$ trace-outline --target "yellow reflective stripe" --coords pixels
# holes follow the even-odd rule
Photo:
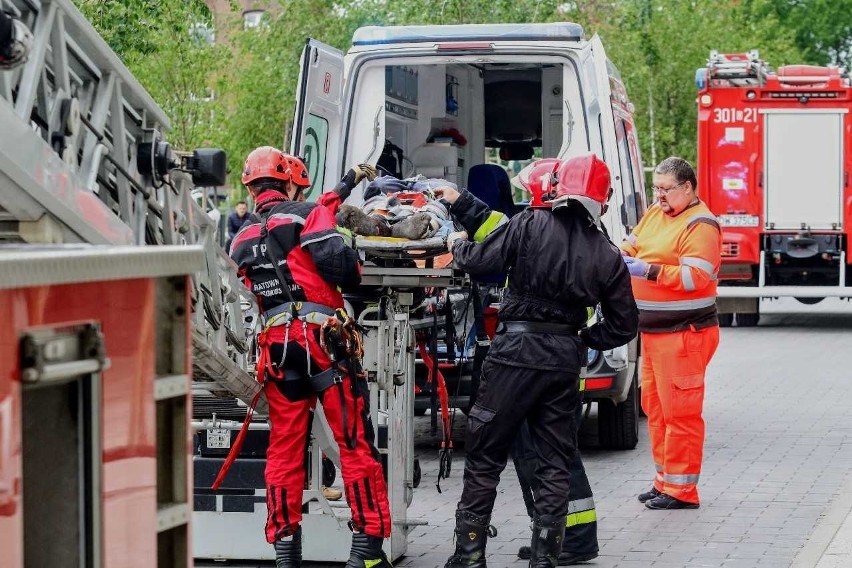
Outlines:
[[[566,527],[567,528],[582,524],[588,524],[596,521],[596,512],[595,508],[590,510],[570,514],[567,516]]]
[[[382,563],[382,559],[378,559],[374,560],[364,560],[365,568],[372,568],[376,566],[378,566]]]
[[[498,227],[507,222],[505,215],[496,211],[492,211],[487,218],[477,230],[473,238],[474,242],[481,242],[492,232]]]
[[[585,378],[581,378],[579,384],[579,391],[581,391],[581,392],[586,390],[586,380]]]

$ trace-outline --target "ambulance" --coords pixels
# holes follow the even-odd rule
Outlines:
[[[616,244],[636,225],[647,204],[633,109],[621,79],[597,35],[587,38],[580,24],[562,23],[370,27],[357,29],[347,54],[310,38],[302,55],[291,151],[305,158],[310,172],[312,197],[331,185],[354,163],[379,163],[387,172],[403,177],[416,174],[445,179],[467,188],[495,208],[501,208],[498,186],[509,179],[504,168],[489,162],[489,154],[498,154],[503,163],[543,157],[568,158],[594,151],[610,166],[614,191],[609,210],[601,223]],[[605,448],[634,448],[638,439],[638,349],[636,340],[625,348],[604,353],[590,352],[585,382],[588,397],[599,402],[600,441]],[[359,202],[357,192],[349,201]]]

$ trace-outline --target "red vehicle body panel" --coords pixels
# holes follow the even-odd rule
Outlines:
[[[723,253],[720,280],[751,280],[753,275],[752,268],[759,264],[762,236],[772,231],[764,225],[764,123],[762,111],[784,109],[808,110],[825,108],[850,110],[844,115],[842,136],[836,142],[843,150],[843,167],[845,178],[843,192],[843,227],[837,231],[815,230],[813,234],[845,234],[846,244],[852,234],[852,191],[849,184],[849,176],[852,171],[852,89],[835,68],[796,65],[779,68],[778,72],[766,75],[763,84],[733,85],[728,80],[715,78],[713,69],[702,69],[706,74],[698,95],[698,145],[697,149],[698,185],[702,197],[715,215],[750,215],[759,217],[758,226],[748,227],[723,226]],[[807,188],[802,188],[802,199],[807,199]],[[847,265],[852,259],[847,255]]]
[[[0,549],[4,568],[23,568],[23,551],[21,421],[21,387],[18,364],[20,334],[29,328],[85,321],[100,322],[111,366],[102,373],[102,487],[103,565],[107,567],[146,568],[157,565],[156,427],[154,392],[155,366],[155,280],[148,278],[0,290],[0,312],[4,318],[0,331]],[[187,441],[187,460],[190,453]]]

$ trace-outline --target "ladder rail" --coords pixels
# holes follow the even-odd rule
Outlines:
[[[221,391],[237,390],[239,398],[251,398],[253,325],[245,323],[246,314],[257,313],[256,299],[237,278],[236,267],[217,241],[217,226],[192,196],[193,182],[190,174],[174,170],[158,175],[137,163],[142,145],[162,143],[169,128],[168,117],[70,0],[0,0],[0,7],[21,20],[34,34],[28,62],[15,69],[0,73],[0,122],[5,134],[0,139],[0,240],[134,245],[199,244],[205,249],[206,267],[192,277],[194,366],[200,379],[220,383],[211,388]]]

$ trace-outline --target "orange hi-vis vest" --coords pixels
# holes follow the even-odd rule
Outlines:
[[[621,245],[623,251],[650,264],[647,278],[632,278],[635,299],[640,311],[640,332],[660,333],[703,328],[719,324],[715,304],[718,276],[721,260],[721,230],[716,218],[702,201],[697,201],[675,216],[666,215],[657,203],[650,208],[633,231]]]

